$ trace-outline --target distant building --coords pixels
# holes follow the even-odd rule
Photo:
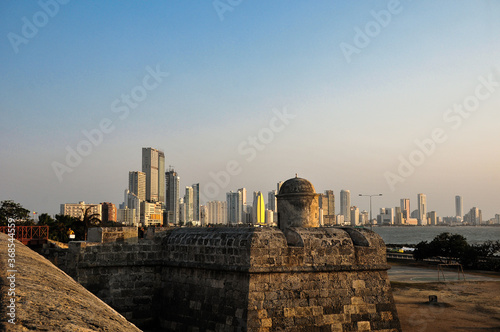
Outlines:
[[[378,217],[378,223],[382,225],[393,225],[394,223],[394,209],[392,208],[381,208],[380,211],[380,213]]]
[[[462,197],[457,195],[456,197],[455,195],[455,202],[456,212],[455,216],[458,217],[462,218],[463,216],[463,199]]]
[[[179,213],[180,185],[180,178],[175,170],[171,166],[165,174],[166,184],[166,201],[167,221],[176,225],[180,224],[179,223]]]
[[[129,174],[129,185],[128,190],[132,193],[136,195],[141,201],[146,200],[146,175],[144,172],[136,171],[130,171]]]
[[[230,192],[226,194],[227,210],[227,221],[229,225],[234,224],[243,223],[242,215],[243,217],[243,192],[239,190],[236,192]]]
[[[108,202],[103,202],[105,203],[101,203],[102,209],[101,207],[102,213],[102,222],[116,222],[117,220],[117,210],[116,206],[112,203]]]
[[[402,215],[401,224],[406,224],[408,219],[411,218],[410,207],[410,199],[408,198],[404,198],[400,200],[400,204],[401,210]]]
[[[355,207],[357,206],[352,206],[350,209],[350,220],[351,226],[358,226],[359,224],[359,208]],[[347,224],[347,221],[346,222]]]
[[[99,204],[89,204],[82,201],[78,203],[68,203],[60,205],[60,215],[66,215],[80,219],[83,219],[84,214],[86,209],[90,207],[89,214],[97,214],[99,219],[102,220],[102,206]]]
[[[403,223],[403,213],[401,211],[401,206],[399,206],[394,208],[394,224],[397,225],[402,225]]]
[[[193,213],[194,209],[193,198],[193,188],[189,186],[188,185],[185,189],[185,194],[184,198],[185,210],[186,208],[184,223],[191,222],[193,221]]]
[[[201,184],[197,183],[192,185],[193,191],[193,221],[197,222],[200,221],[200,185]]]
[[[128,190],[125,190],[125,195],[124,208],[127,208],[135,211],[135,216],[134,221],[136,224],[140,223],[141,207],[141,201],[138,196]]]
[[[437,226],[437,216],[436,211],[432,211],[427,213],[427,217],[429,221],[429,225]]]
[[[276,226],[274,222],[274,214],[275,212],[271,210],[267,209],[265,212],[265,224],[269,226]]]
[[[351,222],[351,217],[350,210],[351,206],[350,191],[348,190],[341,190],[340,195],[340,214],[344,216],[344,222],[348,224]]]
[[[336,216],[336,225],[344,225],[345,221],[344,220],[344,215],[339,214],[337,215]]]
[[[207,226],[208,224],[208,206],[206,205],[200,205],[200,210],[199,208],[200,216],[200,225],[203,226]]]
[[[361,213],[360,211],[359,220],[359,221],[361,225],[365,225],[369,224],[369,215],[368,211],[364,210]]]
[[[482,211],[476,207],[474,207],[470,209],[469,213],[467,213],[464,217],[464,222],[466,222],[473,225],[480,225],[482,222]]]
[[[214,224],[219,224],[226,225],[227,223],[227,202],[217,201],[209,201],[207,204],[207,224],[216,225]]]
[[[426,195],[421,193],[417,195],[418,207],[418,221],[419,225],[427,225],[427,208]]]
[[[252,217],[253,224],[259,225],[265,224],[266,209],[265,208],[264,198],[262,192],[258,191],[259,192],[254,192],[253,198],[253,202]]]
[[[277,200],[276,195],[279,193],[275,190],[273,190],[268,192],[268,209],[274,212],[277,212]]]
[[[134,209],[129,209],[127,206],[126,208],[117,210],[117,222],[121,223],[128,226],[138,226],[140,220],[136,218],[136,210]]]
[[[323,210],[323,222],[325,226],[334,225],[335,225],[336,222],[335,217],[335,198],[334,194],[332,190],[326,190],[324,194],[320,194],[319,199],[319,208]]]
[[[146,200],[150,202],[156,202],[160,201],[164,205],[165,195],[165,179],[164,175],[165,167],[165,158],[163,152],[153,148],[150,147],[146,148],[142,148],[142,170],[146,175]]]
[[[158,227],[163,225],[163,211],[161,202],[153,202],[141,201],[141,222],[142,226],[147,227],[153,226],[154,227]]]

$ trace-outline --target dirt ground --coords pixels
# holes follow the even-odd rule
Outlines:
[[[476,281],[478,282],[416,283],[392,282],[393,293],[402,327],[403,332],[419,332],[430,331],[434,332],[451,331],[500,331],[500,281]],[[438,304],[429,304],[429,295],[438,295]]]

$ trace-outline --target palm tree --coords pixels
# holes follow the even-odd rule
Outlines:
[[[101,225],[101,221],[99,218],[99,214],[95,213],[91,213],[91,208],[92,210],[93,206],[88,206],[90,207],[82,208],[82,210],[83,214],[82,219],[85,231],[85,240],[87,240],[87,236],[88,230],[91,226],[97,226]]]

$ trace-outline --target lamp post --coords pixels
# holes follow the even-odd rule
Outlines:
[[[377,196],[382,196],[381,192],[380,194],[359,194],[359,196],[365,196],[369,197],[370,213],[370,230],[372,230],[373,223],[372,222],[372,197]]]

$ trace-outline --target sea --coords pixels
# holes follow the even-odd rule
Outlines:
[[[493,241],[500,241],[500,227],[496,226],[373,226],[372,230],[380,235],[386,244],[416,244],[422,241],[431,241],[438,235],[445,232],[452,234],[458,234],[464,236],[469,244],[480,244],[490,240]]]

